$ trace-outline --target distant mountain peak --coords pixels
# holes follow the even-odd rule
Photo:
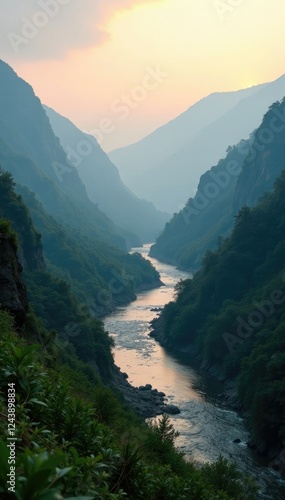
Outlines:
[[[124,182],[135,194],[151,201],[161,210],[174,213],[186,202],[190,193],[196,190],[201,175],[221,158],[225,155],[228,146],[236,144],[240,140],[247,137],[259,124],[269,105],[274,101],[281,99],[285,94],[285,75],[281,75],[277,80],[243,89],[230,92],[214,92],[195,103],[181,114],[140,141],[127,147],[109,153],[110,158],[118,168]]]

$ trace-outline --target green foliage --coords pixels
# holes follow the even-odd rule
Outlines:
[[[42,329],[36,317],[40,318],[44,327],[50,331],[50,338],[54,337],[56,330],[60,338],[73,345],[80,359],[94,364],[104,380],[110,379],[113,362],[111,350],[113,345],[111,337],[104,331],[103,324],[94,317],[109,312],[118,304],[135,299],[134,289],[141,287],[153,285],[159,282],[159,275],[150,263],[137,254],[129,255],[100,241],[95,241],[74,233],[72,229],[64,228],[54,219],[46,214],[42,206],[27,188],[22,189],[31,207],[33,217],[44,236],[44,250],[50,261],[47,269],[43,258],[41,237],[35,229],[29,212],[20,195],[16,194],[14,181],[10,173],[0,169],[0,214],[11,219],[11,223],[0,218],[0,231],[10,236],[16,246],[17,238],[12,227],[19,232],[19,248],[24,266],[24,276],[29,298],[36,316],[29,313],[28,320],[30,330],[34,331],[35,339]],[[42,342],[51,344],[48,336],[41,331]]]
[[[12,316],[6,311],[1,311],[0,316],[0,332],[2,332],[2,334],[7,333],[7,334],[12,332],[13,330],[14,324],[14,320]]]
[[[209,485],[213,487],[221,493],[226,492],[230,498],[245,498],[249,500],[253,500],[256,498],[257,490],[256,486],[250,479],[244,483],[241,473],[237,470],[236,464],[227,462],[221,455],[216,462],[212,464],[207,464],[203,466],[202,470]],[[240,493],[242,488],[242,494]]]
[[[0,341],[0,494],[2,499],[15,498],[25,500],[93,499],[120,500],[127,498],[134,500],[168,500],[172,499],[185,500],[189,498],[204,500],[211,498],[238,499],[248,483],[247,479],[239,476],[238,482],[232,471],[236,469],[224,460],[223,485],[214,480],[208,470],[203,471],[184,461],[183,456],[175,450],[174,441],[177,434],[166,416],[147,427],[144,422],[134,418],[132,412],[116,398],[113,392],[99,382],[95,384],[86,378],[79,365],[74,369],[61,364],[59,357],[55,357],[53,367],[49,367],[48,355],[40,346],[30,345],[13,332],[11,318],[6,312],[0,312],[1,334]],[[5,412],[8,383],[14,383],[16,390],[16,483],[15,494],[11,496],[8,491],[7,474],[9,470]],[[250,489],[247,498],[254,498]]]
[[[165,413],[158,421],[154,420],[150,421],[149,424],[150,432],[146,440],[146,446],[150,453],[163,464],[167,466],[171,466],[172,470],[176,473],[183,471],[187,471],[187,466],[184,460],[184,455],[176,450],[175,445],[175,438],[179,436],[179,432],[176,432],[168,417]]]
[[[251,208],[250,207],[245,205],[240,209],[238,213],[235,217],[235,225],[243,224],[247,224],[249,220],[251,212]]]
[[[212,250],[216,247],[217,239],[221,235],[225,236],[232,226],[232,215],[231,208],[237,181],[237,175],[230,175],[227,171],[228,165],[240,165],[240,170],[243,158],[239,151],[249,146],[248,141],[242,141],[238,145],[230,149],[227,153],[226,157],[220,160],[218,164],[201,176],[196,197],[189,199],[185,207],[181,211],[174,215],[170,222],[166,224],[163,232],[157,239],[155,244],[151,249],[151,255],[167,262],[173,263],[177,264],[181,268],[193,271],[198,268],[201,264],[203,256],[208,249]],[[212,179],[221,176],[223,187],[220,187],[220,181],[214,181],[218,195],[212,198],[204,194],[207,190],[207,186],[214,184]]]
[[[0,218],[0,236],[4,236],[2,235],[9,237],[12,242],[13,246],[17,251],[18,247],[18,239],[17,234],[13,231],[11,222],[2,218]]]
[[[161,418],[157,421],[159,422],[154,421],[150,424],[153,431],[155,433],[160,437],[161,441],[166,442],[170,444],[174,447],[174,444],[175,440],[179,435],[179,434],[174,428],[173,424],[171,424],[169,416],[167,414],[163,414]]]
[[[42,235],[44,252],[48,260],[48,267],[51,272],[70,284],[73,291],[80,300],[88,305],[94,314],[101,316],[113,309],[115,305],[135,299],[135,290],[143,287],[156,286],[159,282],[159,275],[152,265],[138,254],[130,255],[119,249],[112,247],[107,243],[98,239],[94,240],[92,234],[84,235],[68,226],[64,227],[54,218],[49,216],[33,194],[27,188],[17,187],[23,197],[31,212],[35,226]]]
[[[11,174],[0,167],[0,231],[12,237],[13,244],[16,249],[21,246],[27,266],[33,267],[34,263],[33,258],[33,254],[37,252],[38,248],[41,248],[40,243],[40,236],[34,229],[28,210],[23,203],[20,196],[15,193],[15,183]],[[2,218],[9,219],[9,223]]]
[[[101,316],[113,309],[116,305],[135,299],[135,290],[144,287],[156,286],[159,282],[159,275],[152,265],[138,254],[130,255],[118,248],[112,247],[103,237],[94,239],[93,233],[86,235],[76,232],[68,224],[64,227],[54,218],[46,213],[43,207],[34,194],[25,187],[16,186],[21,195],[15,193],[15,184],[10,173],[0,169],[0,216],[11,220],[13,228],[19,235],[20,245],[24,259],[25,271],[38,283],[40,278],[34,273],[44,271],[46,267],[42,254],[42,249],[47,260],[48,271],[62,280],[68,283],[79,301],[84,302],[95,316]],[[30,284],[30,299],[38,315],[44,316],[37,305],[39,301],[34,289]],[[43,249],[41,241],[41,234],[43,241]]]
[[[176,291],[176,300],[165,307],[157,323],[164,341],[168,346],[195,346],[205,363],[219,367],[224,376],[238,379],[240,398],[249,415],[256,441],[266,446],[279,448],[281,438],[285,433],[285,401],[283,396],[285,379],[284,361],[285,345],[285,314],[284,310],[285,290],[285,171],[276,181],[274,191],[263,198],[256,208],[242,207],[238,213],[233,231],[229,238],[220,242],[219,247],[216,251],[209,251],[205,254],[201,269],[190,279],[178,284]]]

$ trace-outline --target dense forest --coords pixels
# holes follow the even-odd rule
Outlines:
[[[256,207],[242,206],[236,216],[233,230],[227,238],[220,238],[218,249],[206,252],[200,269],[193,278],[179,283],[176,288],[176,300],[167,305],[158,319],[154,322],[155,334],[164,345],[173,348],[194,348],[206,367],[215,367],[225,378],[237,380],[239,398],[248,414],[255,442],[261,450],[277,454],[282,449],[285,435],[285,341],[284,337],[285,321],[284,305],[285,301],[285,172],[281,173],[275,183],[273,192],[265,195]]]
[[[144,422],[127,406],[121,393],[111,388],[113,373],[112,340],[99,320],[90,317],[88,311],[83,311],[68,285],[47,270],[42,252],[41,236],[34,228],[30,215],[20,196],[15,193],[12,175],[2,170],[0,188],[3,211],[3,199],[13,221],[0,218],[0,303],[0,388],[0,494],[3,499],[16,498],[20,500],[96,499],[184,499],[191,498],[199,500],[241,498],[255,499],[257,488],[252,480],[241,475],[235,466],[220,457],[218,461],[198,468],[175,449],[176,433],[166,414],[158,421]],[[58,327],[67,317],[81,327],[76,336],[62,336],[52,326]],[[15,417],[10,409],[9,422],[16,427],[15,441],[10,440],[7,448],[7,407],[12,409],[12,399],[15,403]],[[36,316],[31,304],[37,305],[38,292],[42,303],[41,318]],[[28,304],[20,260],[25,268],[27,291],[32,300]],[[28,268],[37,267],[33,272]],[[13,472],[17,478],[15,485]],[[16,458],[13,446],[17,449]]]

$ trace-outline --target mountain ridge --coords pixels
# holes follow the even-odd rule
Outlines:
[[[135,196],[123,183],[117,168],[102,149],[94,137],[83,132],[68,119],[59,114],[51,108],[44,106],[46,112],[53,129],[68,157],[75,167],[86,189],[89,199],[97,205],[118,227],[137,235],[143,243],[154,241],[169,218],[167,214],[161,213],[150,203]],[[135,244],[131,246],[141,246]]]
[[[285,154],[285,117],[284,113],[285,105],[285,98],[280,102],[273,103],[265,114],[260,125],[253,133],[251,139],[228,148],[227,155],[213,167],[201,176],[197,193],[194,197],[189,199],[184,208],[175,215],[167,225],[155,244],[151,249],[150,255],[168,261],[185,269],[195,270],[200,267],[204,253],[215,248],[220,237],[224,237],[233,226],[234,222],[234,217],[243,205],[255,205],[260,197],[272,189],[275,180],[285,166],[284,158]],[[263,131],[270,131],[270,124],[275,117],[279,118],[279,131],[270,136],[271,142],[263,145],[260,141]]]
[[[199,130],[194,131],[187,144],[148,171],[141,175],[133,176],[131,187],[138,195],[146,197],[155,203],[160,209],[167,210],[173,213],[178,211],[186,202],[189,197],[196,192],[200,176],[221,158],[225,153],[228,146],[248,137],[252,130],[258,127],[261,120],[268,107],[275,101],[284,97],[285,91],[285,76],[283,75],[274,81],[251,90],[249,97],[245,94],[224,113]],[[164,144],[160,143],[160,149],[164,150]],[[193,131],[196,123],[192,123]],[[219,98],[223,99],[223,93]],[[115,158],[111,158],[116,163]]]

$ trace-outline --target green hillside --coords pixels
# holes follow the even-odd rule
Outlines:
[[[166,306],[156,324],[156,333],[161,342],[171,347],[188,347],[195,348],[205,364],[217,368],[226,378],[237,379],[240,398],[249,416],[255,440],[264,450],[281,450],[285,434],[285,391],[285,251],[285,171],[275,182],[274,191],[264,197],[254,209],[244,205],[239,211],[235,219],[234,229],[228,238],[220,242],[219,248],[214,251],[207,251],[204,257],[201,269],[190,279],[177,285],[177,299]]]

